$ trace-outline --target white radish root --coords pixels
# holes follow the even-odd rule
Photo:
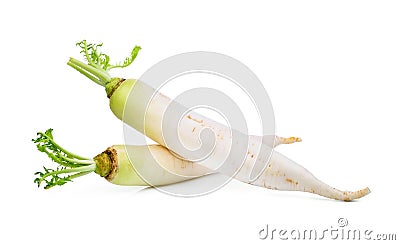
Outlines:
[[[306,169],[278,152],[274,151],[265,171],[258,179],[250,184],[271,189],[291,191],[299,191],[312,193],[329,198],[344,201],[349,201],[360,198],[370,193],[369,187],[356,191],[342,191],[332,187],[323,182],[318,179]]]
[[[305,168],[293,161],[278,152],[274,151],[265,170],[255,181],[249,182],[247,177],[251,168],[245,165],[240,170],[234,178],[242,182],[257,186],[274,190],[308,192],[332,199],[344,201],[351,201],[362,197],[370,193],[369,187],[356,191],[342,191],[334,188],[319,180]],[[144,158],[145,154],[136,154],[135,159],[131,159],[130,163],[140,175],[141,171],[151,172],[151,176],[160,176],[152,179],[151,183],[146,183],[155,186],[159,186],[179,182],[212,173],[212,171],[205,168],[200,164],[184,161],[172,154],[164,147],[160,145],[150,145],[149,148],[151,152],[152,156],[148,155]],[[122,158],[127,159],[125,147],[121,146],[114,146]],[[126,146],[133,148],[135,152],[141,152],[146,151],[147,146]],[[159,164],[162,168],[151,164]],[[288,142],[286,139],[280,142]],[[108,181],[114,183],[113,179]],[[156,162],[152,161],[154,157]]]

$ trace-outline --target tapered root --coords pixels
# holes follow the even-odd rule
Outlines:
[[[369,187],[354,192],[348,191],[342,191],[332,187],[329,185],[318,179],[306,169],[300,165],[284,156],[276,151],[274,151],[266,168],[261,176],[251,184],[271,189],[289,191],[299,191],[312,193],[332,199],[344,201],[351,201],[365,196],[370,193]]]
[[[286,144],[291,144],[297,142],[301,142],[302,140],[301,138],[297,137],[290,137],[288,138],[276,136],[276,140],[275,145]]]
[[[324,191],[320,193],[315,192],[311,191],[310,192],[333,199],[344,201],[350,201],[361,198],[367,195],[371,192],[369,188],[368,187],[354,192],[348,191],[341,191],[331,187],[328,188],[331,190],[327,191]]]

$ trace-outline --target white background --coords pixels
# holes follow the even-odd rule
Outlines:
[[[0,53],[2,93],[1,97],[1,196],[0,209],[1,239],[6,244],[32,243],[37,244],[167,244],[202,244],[208,243],[264,244],[270,242],[258,240],[258,231],[267,224],[277,228],[323,229],[336,226],[338,217],[348,218],[350,228],[369,229],[383,233],[399,233],[399,214],[398,207],[400,118],[399,114],[400,50],[400,3],[395,1],[201,1],[196,3],[187,1],[67,1],[39,1],[14,1],[1,4],[0,13],[1,28]],[[50,162],[30,141],[37,131],[54,128],[56,139],[68,148],[82,155],[93,156],[110,145],[123,143],[122,124],[110,112],[103,88],[92,83],[66,65],[69,56],[80,57],[74,43],[83,39],[105,43],[104,49],[116,60],[123,57],[136,43],[143,48],[134,64],[125,70],[117,71],[112,74],[124,77],[138,77],[147,69],[160,60],[179,53],[202,50],[223,53],[239,60],[253,70],[264,84],[273,103],[278,134],[284,136],[301,136],[304,142],[282,147],[278,150],[303,165],[321,179],[338,188],[353,190],[369,186],[372,193],[359,201],[347,203],[327,200],[310,194],[272,191],[235,182],[210,195],[194,198],[176,198],[153,191],[138,191],[143,188],[114,186],[93,174],[61,187],[48,190],[38,189],[33,182],[33,173]],[[286,244],[304,242],[282,241]]]

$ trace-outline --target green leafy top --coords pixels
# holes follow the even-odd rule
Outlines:
[[[44,180],[46,184],[44,188],[48,189],[57,185],[63,185],[68,182],[72,181],[72,179],[76,178],[94,171],[96,167],[96,165],[93,159],[85,158],[78,155],[72,153],[66,150],[56,143],[53,138],[52,129],[49,129],[44,132],[37,132],[37,138],[31,140],[35,143],[38,150],[45,153],[51,159],[56,163],[60,164],[56,169],[52,169],[43,167],[44,171],[35,173],[38,177],[34,181],[39,187]]]
[[[121,62],[114,64],[110,64],[110,58],[108,55],[101,52],[100,49],[103,45],[102,43],[98,44],[91,44],[86,42],[88,41],[84,40],[75,44],[81,48],[81,52],[88,63],[86,64],[75,59],[71,57],[67,64],[77,70],[90,79],[102,86],[104,86],[111,81],[111,77],[108,73],[108,71],[114,68],[123,68],[128,66],[132,64],[141,49],[139,46],[135,46],[132,50],[130,56],[126,57],[123,62]]]
[[[81,52],[89,63],[89,64],[93,66],[104,70],[105,71],[109,71],[110,69],[117,68],[123,68],[129,66],[135,59],[138,54],[139,50],[140,52],[141,47],[137,46],[135,46],[131,52],[131,55],[125,58],[123,62],[118,63],[114,65],[110,65],[110,58],[107,54],[101,53],[98,48],[103,46],[103,43],[97,44],[88,44],[85,39],[82,41],[77,43],[76,45],[80,47],[82,49]]]
[[[72,153],[66,150],[60,146],[54,141],[52,131],[53,133],[53,129],[49,129],[44,132],[46,133],[38,132],[37,134],[37,138],[32,140],[36,145],[38,150],[47,154],[54,162],[58,163],[63,166],[70,167],[76,164],[76,160],[90,160],[87,158],[85,158],[78,155]]]

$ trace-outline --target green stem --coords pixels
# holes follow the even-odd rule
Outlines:
[[[89,77],[92,81],[94,81],[99,84],[99,85],[104,86],[109,82],[110,82],[112,78],[111,77],[107,72],[99,68],[93,67],[92,65],[86,64],[75,59],[71,57],[67,64],[69,65],[83,74],[84,74],[86,77],[89,72],[91,76],[97,77],[99,82],[101,83],[97,82],[96,81]],[[82,73],[82,71],[85,71],[85,73]]]
[[[49,129],[44,132],[46,133],[38,132],[37,134],[37,138],[32,140],[36,145],[39,151],[46,153],[52,160],[60,165],[55,170],[44,167],[44,172],[36,172],[34,176],[37,176],[34,181],[39,187],[42,182],[46,182],[46,186],[43,188],[48,189],[57,185],[61,186],[75,178],[85,175],[96,170],[97,166],[97,162],[93,158],[91,159],[85,158],[70,152],[65,149],[55,142],[53,138],[52,129]],[[75,174],[68,174],[73,173]]]
[[[85,172],[80,172],[69,176],[70,181],[71,180],[88,174],[94,171],[87,171]]]
[[[60,165],[66,167],[74,168],[78,166],[79,166],[74,163],[74,161],[70,162],[72,161],[66,160],[69,162],[64,162],[60,160],[60,156],[62,155],[56,155],[52,152],[45,148],[42,151],[47,154],[50,158]]]
[[[97,77],[96,77],[90,73],[85,70],[84,70],[80,67],[70,62],[67,63],[67,64],[85,76],[94,82],[101,86],[104,86],[103,82]]]
[[[91,164],[91,165],[79,167],[66,169],[54,171],[47,173],[42,176],[38,182],[38,185],[40,185],[43,180],[50,176],[53,176],[61,174],[74,173],[79,172],[77,173],[88,172],[92,172],[95,170],[96,166],[96,164]],[[80,176],[75,176],[75,178],[79,177]]]
[[[69,151],[62,147],[58,144],[51,138],[47,135],[41,132],[39,132],[37,133],[45,137],[60,150],[69,156],[73,158],[76,158],[82,160],[90,160],[90,158],[86,158],[73,153]],[[74,159],[73,161],[75,161]]]
[[[132,63],[136,58],[141,48],[140,46],[135,46],[131,52],[130,56],[126,57],[123,62],[118,63],[113,65],[109,63],[110,59],[108,55],[99,51],[98,48],[102,46],[102,44],[88,44],[85,39],[75,45],[79,46],[82,49],[80,53],[82,54],[88,63],[86,64],[71,57],[67,64],[94,82],[104,87],[111,82],[113,78],[109,75],[108,70],[116,68],[124,68],[132,64]]]
[[[85,56],[88,61],[90,65],[94,66],[95,63],[90,59],[90,54],[89,56],[87,45],[86,40],[82,41],[84,42],[84,49],[83,49]]]
[[[61,158],[67,161],[75,163],[75,164],[90,165],[96,162],[92,161],[94,160],[86,159],[82,160],[78,159],[74,159],[66,157],[62,155],[60,155]]]

